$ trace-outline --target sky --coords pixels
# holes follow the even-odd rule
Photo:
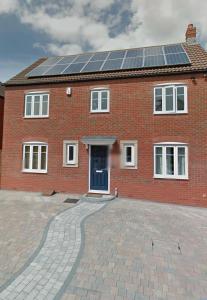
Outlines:
[[[0,81],[4,82],[41,57],[61,55],[66,55],[90,51],[110,50],[163,44],[170,43],[181,42],[185,40],[185,32],[188,24],[192,23],[197,27],[198,39],[203,47],[207,48],[207,0],[96,0],[0,0]]]

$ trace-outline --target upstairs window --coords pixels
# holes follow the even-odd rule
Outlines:
[[[96,89],[91,91],[91,112],[95,113],[108,112],[109,112],[109,90],[105,89],[96,90]]]
[[[45,93],[30,93],[25,96],[25,117],[30,118],[35,118],[48,117],[49,115],[49,94]]]
[[[47,144],[37,142],[31,143],[25,143],[23,146],[23,172],[40,173],[46,173],[47,171],[47,162],[48,148]]]
[[[154,113],[156,114],[187,113],[187,87],[182,85],[168,85],[170,86],[156,87],[155,86],[154,93]]]
[[[176,145],[170,144],[162,145],[158,144],[154,146],[154,177],[157,178],[162,178],[183,179],[188,179],[188,147],[185,145]]]

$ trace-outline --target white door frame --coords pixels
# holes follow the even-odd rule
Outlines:
[[[110,177],[111,165],[110,150],[110,146],[108,145],[89,145],[89,160],[88,167],[89,165],[88,174],[89,174],[88,179],[89,179],[88,182],[88,192],[93,193],[106,194],[110,194]],[[108,150],[107,153],[108,151],[108,158],[107,156],[108,160],[107,162],[108,168],[108,190],[104,191],[105,190],[91,190],[90,187],[91,171],[91,146],[107,146]]]

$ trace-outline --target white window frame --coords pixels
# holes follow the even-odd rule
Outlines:
[[[43,142],[27,142],[23,143],[23,152],[22,167],[22,171],[28,173],[47,173],[48,169],[48,144]],[[33,151],[31,151],[31,148],[33,148],[33,146],[38,146],[38,167],[37,169],[33,169],[32,167],[33,159]],[[44,169],[44,170],[40,168],[41,164],[41,146],[46,146],[46,169]],[[30,146],[30,154],[29,163],[30,167],[27,169],[23,166],[25,166],[25,148],[26,146]]]
[[[188,106],[187,85],[183,84],[169,84],[167,85],[158,85],[154,87],[154,106],[153,110],[154,114],[183,114],[188,113]],[[177,88],[180,88],[178,87],[183,87],[184,89],[184,110],[177,110]],[[168,88],[173,88],[173,110],[169,111],[166,110],[166,89]],[[156,111],[156,90],[157,90],[160,89],[162,90],[162,111]]]
[[[63,167],[78,167],[78,141],[76,140],[67,140],[63,141]],[[68,155],[69,147],[73,147],[74,155],[73,161],[68,159],[69,157]]]
[[[96,88],[92,90],[91,91],[90,108],[90,112],[93,113],[102,113],[109,112],[110,110],[109,105],[110,107],[110,93],[109,89],[105,88]],[[101,106],[101,98],[102,92],[107,92],[107,109],[102,109]],[[93,94],[94,92],[98,93],[98,109],[96,110],[93,109]]]
[[[137,141],[133,140],[129,141],[120,141],[121,151],[121,168],[132,169],[137,169],[137,158],[138,154],[137,147]],[[126,159],[126,149],[127,147],[131,147],[132,151],[132,160],[131,162],[127,162]]]
[[[49,108],[50,96],[48,92],[32,92],[25,94],[25,98],[24,113],[24,118],[45,118],[49,117]],[[38,115],[34,115],[34,102],[35,96],[40,96],[40,114]],[[47,114],[44,114],[43,116],[42,112],[43,96],[48,96],[48,101]],[[27,99],[28,97],[32,97],[31,106],[31,115],[28,115],[26,114],[27,110]]]
[[[154,178],[169,179],[181,179],[185,180],[189,179],[188,174],[188,145],[184,143],[172,142],[167,142],[163,143],[160,143],[154,144]],[[170,175],[166,173],[167,168],[166,149],[168,147],[173,147],[174,149],[174,175]],[[178,148],[181,147],[185,148],[185,175],[179,175],[178,172]],[[158,148],[161,147],[162,149],[162,174],[156,174],[156,148]]]

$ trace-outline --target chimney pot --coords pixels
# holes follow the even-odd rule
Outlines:
[[[195,44],[196,42],[196,27],[193,26],[193,24],[189,24],[187,28],[186,32],[185,36],[186,34],[186,42],[190,44]]]

